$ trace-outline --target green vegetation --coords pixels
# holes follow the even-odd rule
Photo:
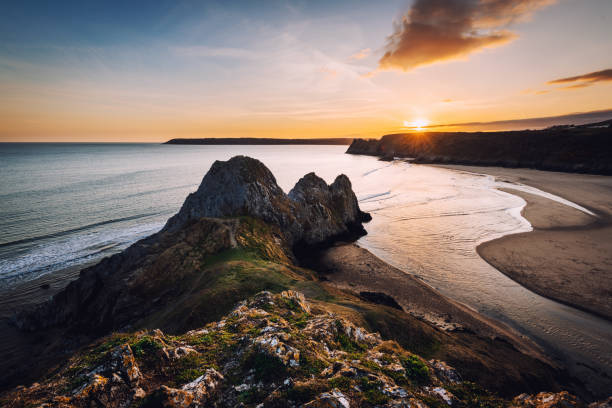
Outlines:
[[[283,396],[289,400],[294,402],[298,404],[302,404],[308,402],[312,400],[319,394],[327,390],[328,388],[320,382],[312,382],[304,384],[296,384],[285,392]]]
[[[382,384],[378,381],[371,381],[366,377],[362,377],[359,382],[359,386],[363,393],[366,401],[370,402],[372,404],[382,404],[388,401],[389,397],[382,393],[380,389]]]
[[[243,367],[254,370],[254,375],[256,380],[268,382],[286,378],[287,374],[287,368],[278,357],[272,356],[259,352],[256,352],[249,354],[243,363]]]
[[[411,355],[407,358],[401,358],[402,365],[403,365],[406,371],[406,375],[409,379],[417,384],[426,384],[430,382],[429,374],[429,370],[427,366],[420,358],[415,355]]]
[[[300,370],[307,375],[313,375],[317,376],[327,367],[327,363],[313,356],[313,357],[308,356],[306,352],[302,351],[300,354],[300,358],[299,362],[300,366]]]
[[[448,389],[455,397],[464,402],[467,408],[501,408],[507,405],[505,401],[493,393],[489,392],[473,382],[465,382],[449,386]]]
[[[364,351],[368,348],[364,345],[354,341],[348,337],[344,331],[344,328],[341,321],[336,321],[336,330],[337,328],[336,340],[339,344],[342,350],[350,353]]]
[[[163,345],[155,339],[149,336],[144,336],[138,340],[131,345],[132,350],[135,357],[142,357],[149,354],[155,354],[159,350],[163,349]]]
[[[348,377],[338,376],[340,377],[335,377],[328,380],[329,386],[331,388],[337,388],[341,390],[342,391],[347,392],[350,390],[352,383],[351,385],[351,381]]]

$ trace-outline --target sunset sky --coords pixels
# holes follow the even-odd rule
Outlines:
[[[417,126],[454,124],[434,129],[465,130],[515,128],[534,126],[517,120],[612,109],[612,0],[537,0],[295,1],[71,1],[3,1],[0,6],[0,141],[161,141],[176,137],[375,137]]]

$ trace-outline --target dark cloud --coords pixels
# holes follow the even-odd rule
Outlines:
[[[607,69],[571,77],[562,78],[554,80],[548,82],[548,84],[554,85],[559,84],[571,84],[562,89],[578,89],[582,88],[587,87],[597,82],[612,81],[612,69]]]
[[[388,39],[385,53],[379,61],[379,69],[398,69],[407,71],[422,65],[427,65],[441,61],[462,58],[483,48],[501,45],[515,39],[516,35],[506,29],[510,24],[530,16],[533,11],[555,2],[557,0],[415,0],[411,8],[394,27],[394,32]]]

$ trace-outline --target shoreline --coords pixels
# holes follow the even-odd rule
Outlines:
[[[363,292],[383,293],[393,299],[405,313],[425,322],[443,332],[475,334],[493,340],[501,340],[511,344],[523,353],[542,360],[554,366],[555,364],[539,345],[503,322],[489,317],[469,307],[442,294],[422,280],[391,265],[355,243],[338,243],[330,248],[324,249],[314,257],[318,260],[308,267],[318,272],[323,279],[338,288],[359,294]]]
[[[497,180],[528,185],[571,201],[595,213],[595,217],[573,208],[536,195],[510,188],[497,188],[502,191],[521,197],[526,203],[520,214],[532,225],[533,231],[508,235],[479,244],[475,250],[481,258],[501,272],[534,293],[605,319],[612,322],[612,305],[609,300],[612,289],[612,277],[606,276],[612,265],[612,177],[562,173],[525,169],[514,169],[450,165],[436,167],[494,176]]]

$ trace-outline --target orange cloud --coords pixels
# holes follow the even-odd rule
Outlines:
[[[554,0],[416,0],[410,9],[394,27],[394,32],[387,38],[386,51],[379,61],[379,69],[396,69],[408,71],[420,66],[447,60],[461,59],[485,48],[503,45],[515,39],[517,35],[505,29],[509,24],[522,20],[530,16],[535,10],[555,2]]]
[[[587,87],[592,85],[598,82],[612,81],[612,69],[608,69],[571,77],[562,78],[554,80],[547,82],[551,85],[560,84],[572,84],[561,88],[566,90],[579,89]]]
[[[540,90],[526,89],[522,91],[521,90],[521,94],[526,95],[542,95],[551,92],[550,90]]]
[[[337,71],[333,69],[326,66],[327,67],[322,67],[318,70],[322,73],[325,74],[326,77],[335,77],[338,73]]]
[[[370,55],[371,51],[371,49],[369,48],[365,48],[354,54],[349,57],[349,60],[359,60],[365,58]]]

